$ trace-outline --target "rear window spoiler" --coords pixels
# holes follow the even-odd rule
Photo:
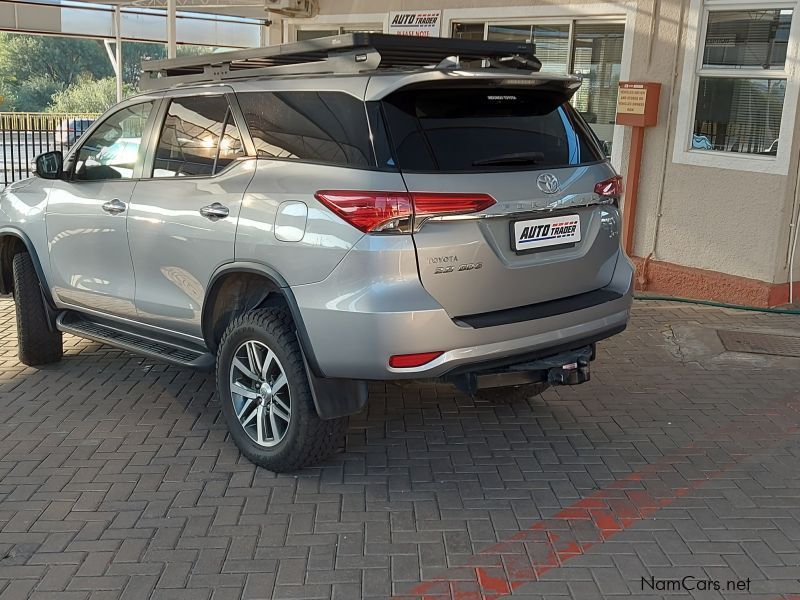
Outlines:
[[[365,101],[379,101],[399,91],[408,91],[416,89],[491,88],[510,88],[533,89],[559,99],[558,105],[568,102],[582,85],[581,76],[563,75],[553,75],[537,73],[529,74],[522,74],[513,71],[488,73],[484,71],[437,71],[426,73],[418,73],[395,77],[373,77],[368,84]]]

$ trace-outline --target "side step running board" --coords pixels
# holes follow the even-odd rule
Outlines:
[[[211,353],[164,341],[121,329],[117,326],[113,326],[92,321],[74,313],[67,312],[59,315],[56,321],[56,326],[58,330],[105,344],[137,354],[179,365],[207,371],[214,369],[215,359]]]

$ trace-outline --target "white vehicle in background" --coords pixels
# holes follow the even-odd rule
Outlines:
[[[56,145],[66,148],[71,147],[94,122],[93,118],[72,117],[63,120],[55,130],[55,141]]]

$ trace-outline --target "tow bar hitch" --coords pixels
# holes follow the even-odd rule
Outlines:
[[[582,384],[590,380],[590,362],[595,358],[595,348],[593,344],[576,350],[562,353],[531,362],[512,366],[511,369],[515,371],[533,371],[538,370],[546,372],[546,379],[552,385],[557,386]]]
[[[576,362],[570,363],[558,368],[553,368],[548,371],[548,382],[552,385],[578,385],[586,382],[590,380],[590,362],[588,358],[580,357]]]
[[[481,389],[521,385],[546,381],[555,386],[577,385],[590,381],[590,363],[595,357],[595,345],[591,344],[583,347],[532,361],[510,365],[499,369],[463,373],[446,378],[467,394],[473,395]]]

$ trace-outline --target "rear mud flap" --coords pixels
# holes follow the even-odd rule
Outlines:
[[[368,397],[368,386],[366,381],[345,379],[325,378],[317,376],[313,373],[309,366],[301,347],[305,369],[316,410],[320,419],[329,420],[347,416],[358,413],[366,406]]]

